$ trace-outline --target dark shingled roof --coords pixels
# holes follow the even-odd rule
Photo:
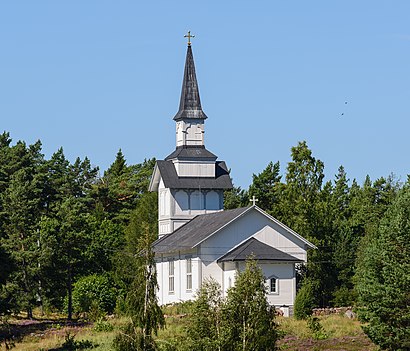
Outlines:
[[[283,252],[260,241],[252,237],[237,247],[233,249],[219,259],[218,258],[218,262],[235,261],[245,261],[248,257],[252,255],[256,260],[263,261],[271,261],[294,262],[302,262],[302,260]]]
[[[172,233],[162,237],[153,243],[153,249],[156,254],[162,253],[173,252],[183,249],[190,249],[195,247],[199,243],[250,208],[248,207],[222,211],[209,214],[199,215],[195,217]]]
[[[175,189],[199,189],[197,188],[206,189],[231,189],[233,186],[225,162],[221,161],[217,161],[215,166],[216,170],[215,177],[178,177],[174,164],[170,161],[157,160],[157,165],[163,181],[166,188]]]
[[[196,77],[194,61],[191,46],[188,46],[185,67],[179,110],[173,119],[176,121],[186,118],[189,119],[206,119],[207,117],[202,110],[201,105],[198,85]]]
[[[180,159],[197,159],[210,160],[215,161],[218,157],[209,151],[203,146],[178,146],[175,151],[165,158],[165,160],[169,160],[177,158]]]

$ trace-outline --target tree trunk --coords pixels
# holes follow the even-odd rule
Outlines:
[[[32,308],[33,307],[29,306],[27,308],[27,319],[28,319],[32,320],[33,318],[33,313]]]
[[[72,272],[71,265],[69,265],[68,270],[68,284],[67,288],[68,292],[68,320],[72,321]]]

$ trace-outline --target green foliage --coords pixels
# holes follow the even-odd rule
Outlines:
[[[351,289],[345,286],[342,286],[334,291],[333,294],[333,299],[332,301],[334,306],[353,306],[355,303],[357,299],[357,294],[355,290],[353,288]]]
[[[115,308],[118,294],[118,290],[116,289],[114,281],[107,274],[101,275],[94,274],[92,275],[83,277],[74,283],[72,295],[73,303],[73,310],[75,313],[90,312],[93,310],[101,311],[112,314]]]
[[[323,340],[328,338],[328,336],[324,330],[324,329],[319,320],[319,318],[312,316],[310,316],[307,320],[307,325],[310,330],[312,333],[314,339],[317,340]]]
[[[376,234],[370,233],[364,238],[361,254],[358,262],[357,279],[357,289],[359,296],[359,316],[361,320],[368,323],[364,329],[369,338],[383,349],[401,351],[410,350],[410,297],[409,293],[410,277],[410,184],[407,184],[392,205],[388,210],[382,220]]]
[[[88,340],[75,340],[75,335],[73,335],[68,332],[67,331],[65,338],[65,340],[62,346],[57,350],[60,351],[70,351],[85,350],[92,349],[98,346],[98,345]]]
[[[224,310],[225,326],[223,332],[223,336],[225,348],[232,346],[234,350],[265,350],[267,351],[275,349],[275,343],[278,338],[273,312],[269,307],[266,297],[265,279],[261,269],[253,259],[246,260],[246,269],[242,272],[237,272],[234,286],[228,291],[227,301]]]
[[[264,210],[270,212],[274,205],[278,204],[278,187],[281,177],[279,174],[280,170],[280,166],[279,162],[274,163],[270,162],[266,168],[258,175],[253,174],[253,181],[248,190],[249,198],[255,196],[258,201],[257,205]]]
[[[217,350],[226,351],[245,350],[275,350],[275,343],[279,336],[274,321],[274,315],[267,302],[265,287],[265,280],[261,270],[255,261],[251,259],[246,262],[246,269],[242,272],[237,272],[235,286],[228,290],[228,295],[226,301],[223,300],[219,285],[214,280],[207,281],[200,290],[193,306],[192,315],[187,332],[188,338],[185,349],[206,351]]]
[[[114,349],[118,351],[139,350],[155,350],[157,347],[152,335],[157,335],[158,329],[164,327],[165,323],[164,316],[161,309],[158,305],[156,293],[158,289],[157,277],[155,266],[154,254],[152,250],[152,244],[155,240],[157,235],[157,225],[156,206],[153,202],[153,198],[151,194],[145,194],[142,198],[135,212],[135,217],[130,223],[127,229],[127,233],[128,245],[125,252],[133,253],[128,261],[134,269],[127,278],[132,278],[126,301],[127,314],[131,320],[126,326],[115,338],[113,344]],[[135,243],[134,247],[130,246],[129,243]]]
[[[97,332],[110,332],[114,330],[114,326],[109,322],[105,320],[102,318],[100,318],[94,323],[93,330]]]
[[[243,207],[248,206],[249,202],[248,197],[248,193],[244,190],[239,187],[234,186],[232,189],[224,191],[224,209],[228,210]]]
[[[139,327],[133,324],[132,321],[123,328],[121,332],[116,335],[113,342],[113,346],[114,350],[119,351],[153,351],[157,349],[156,343],[151,335],[144,335]]]
[[[312,313],[312,309],[314,308],[315,304],[314,290],[311,282],[306,279],[304,283],[298,292],[295,299],[294,306],[294,315],[296,319],[307,319]]]
[[[218,350],[221,344],[222,312],[222,297],[219,284],[213,279],[204,281],[199,291],[193,304],[191,312],[190,325],[188,329],[188,337],[187,348],[193,351],[209,351]]]

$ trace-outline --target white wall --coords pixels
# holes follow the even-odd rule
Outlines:
[[[304,261],[308,260],[306,251],[299,245],[303,245],[299,239],[294,239],[294,237],[286,231],[282,229],[277,226],[272,227],[267,225],[254,235],[256,239],[293,256]]]
[[[176,124],[176,146],[191,145],[200,146],[204,145],[204,125],[203,120],[191,120],[178,121]]]
[[[159,286],[159,290],[157,294],[160,305],[190,300],[194,299],[195,294],[199,287],[198,280],[197,278],[200,272],[200,265],[198,257],[192,252],[188,252],[183,254],[178,254],[174,256],[167,256],[161,255],[160,257],[156,257],[156,261],[157,277]],[[169,283],[168,266],[171,259],[174,261],[174,292],[169,292]],[[191,258],[192,266],[192,289],[188,290],[187,287],[187,279],[186,262],[189,257]]]
[[[291,263],[261,263],[260,265],[262,269],[263,273],[266,278],[273,276],[277,278],[277,293],[268,293],[267,295],[269,304],[278,306],[285,305],[292,306],[294,303],[296,283],[296,278],[294,272],[294,265]]]
[[[179,177],[215,177],[215,161],[204,161],[200,162],[198,161],[187,161],[175,160],[174,165],[177,173]]]
[[[306,259],[306,252],[304,248],[304,242],[287,231],[256,210],[251,210],[209,238],[201,244],[200,251],[204,258],[204,264],[207,265],[221,257],[221,256],[247,239],[253,236],[259,240],[284,252],[304,260]]]
[[[217,264],[217,259],[247,239],[253,236],[259,240],[280,250],[302,259],[306,258],[306,253],[304,249],[305,243],[291,234],[285,229],[262,214],[255,210],[251,210],[200,244],[197,252],[193,251],[175,256],[175,291],[172,295],[168,293],[168,274],[167,257],[163,256],[157,265],[158,273],[158,281],[161,288],[159,294],[161,304],[184,301],[194,298],[196,290],[200,287],[202,280],[208,277],[213,277],[221,286],[225,294],[229,286],[229,282],[234,285],[236,268],[244,269],[244,262],[238,264],[230,262]],[[260,263],[265,277],[275,276],[278,280],[278,294],[268,294],[268,300],[270,304],[278,306],[285,305],[293,306],[296,290],[296,282],[293,263]],[[186,291],[186,272],[185,261],[186,255],[192,255],[192,280],[193,284],[192,291]]]

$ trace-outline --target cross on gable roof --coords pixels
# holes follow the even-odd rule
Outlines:
[[[180,227],[172,233],[162,237],[153,243],[153,249],[156,254],[175,252],[182,250],[188,250],[193,248],[200,244],[219,231],[250,211],[256,211],[265,216],[288,232],[290,234],[303,242],[308,248],[315,248],[317,247],[285,225],[256,206],[250,206],[252,207],[247,207],[228,210],[207,214],[199,215],[194,218]]]

